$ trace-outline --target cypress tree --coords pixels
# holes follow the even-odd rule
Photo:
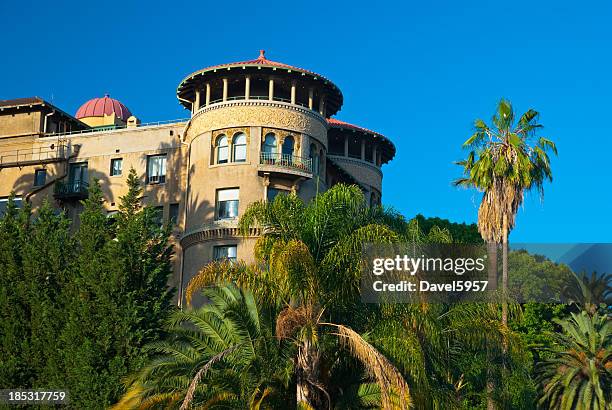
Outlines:
[[[29,350],[26,350],[31,367],[36,371],[36,378],[32,387],[48,388],[61,386],[61,384],[55,386],[48,384],[54,380],[54,376],[63,372],[62,360],[57,353],[58,347],[58,336],[66,323],[65,304],[65,288],[72,279],[73,273],[72,269],[74,258],[73,254],[74,244],[70,234],[70,221],[61,213],[56,212],[49,202],[45,200],[30,224],[21,248],[22,252],[23,276],[28,291],[25,297],[29,305],[29,316],[30,333]],[[29,214],[29,210],[23,211]]]
[[[25,352],[29,351],[30,319],[27,283],[23,277],[22,251],[23,237],[28,232],[27,225],[29,221],[29,208],[19,211],[14,202],[14,195],[10,195],[4,216],[0,219],[0,388],[8,388],[17,386],[30,387],[36,374],[29,363],[29,355]]]
[[[167,283],[172,270],[171,263],[172,250],[168,240],[169,231],[167,227],[160,228],[155,221],[155,212],[152,208],[140,206],[142,191],[135,171],[131,170],[127,180],[128,192],[121,199],[118,215],[108,218],[103,207],[103,199],[99,184],[95,180],[90,186],[90,191],[80,218],[80,225],[76,235],[79,252],[76,277],[72,289],[71,313],[62,339],[66,347],[64,351],[72,402],[82,408],[103,408],[117,401],[123,391],[122,379],[130,373],[138,369],[147,358],[143,348],[146,343],[159,337],[163,321],[167,318],[173,307],[171,303],[172,293],[168,288]]]

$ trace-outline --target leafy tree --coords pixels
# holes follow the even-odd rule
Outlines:
[[[609,408],[612,398],[612,324],[606,314],[602,316],[595,314],[591,316],[585,312],[577,314],[572,312],[570,320],[558,320],[557,323],[562,327],[563,333],[551,335],[555,341],[554,348],[543,349],[551,355],[537,366],[538,381],[541,385],[542,393],[539,403],[550,408],[569,409],[600,409]]]
[[[567,287],[567,284],[574,281],[573,273],[567,265],[555,263],[543,256],[531,254],[523,250],[509,252],[509,270],[512,274],[509,278],[509,293],[512,298],[523,303],[534,302],[550,303],[554,302],[559,303],[562,299],[563,289]]]
[[[413,218],[417,221],[420,228],[423,232],[428,233],[435,228],[447,230],[452,238],[453,243],[470,244],[481,244],[483,241],[478,230],[477,225],[473,224],[460,223],[453,223],[446,219],[442,219],[437,217],[431,217],[427,218],[420,214]]]
[[[161,404],[186,408],[190,405],[198,407],[248,408],[252,409],[292,407],[286,400],[292,369],[290,343],[274,339],[274,322],[270,312],[256,300],[251,292],[238,289],[234,284],[208,288],[203,291],[209,303],[200,308],[175,313],[169,323],[167,337],[160,341],[151,343],[148,348],[155,356],[130,382],[130,389],[115,408],[119,409],[138,408],[152,408]]]

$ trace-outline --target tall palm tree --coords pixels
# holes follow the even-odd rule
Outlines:
[[[283,341],[277,341],[273,334],[273,323],[269,315],[255,299],[251,292],[241,290],[232,285],[207,288],[203,292],[210,303],[198,309],[175,312],[167,330],[169,337],[148,346],[154,358],[137,374],[130,380],[128,391],[114,409],[180,408],[185,409],[191,406],[249,409],[280,408],[287,404],[288,388],[291,376],[291,346]]]
[[[558,409],[577,409],[590,410],[609,409],[612,402],[612,324],[608,316],[595,314],[591,316],[584,311],[579,314],[572,313],[570,320],[556,320],[562,328],[564,334],[553,334],[556,344],[553,348],[544,349],[552,358],[546,359],[536,367],[537,377],[542,389],[539,404]]]
[[[295,195],[277,196],[273,202],[258,202],[250,205],[239,221],[240,228],[245,233],[255,227],[263,230],[254,248],[259,264],[218,262],[207,265],[190,282],[186,290],[188,304],[196,291],[216,281],[230,281],[250,290],[263,300],[276,304],[279,313],[276,319],[276,337],[292,341],[296,349],[294,360],[296,380],[296,401],[299,408],[316,408],[331,406],[330,386],[326,384],[328,366],[324,364],[324,347],[335,341],[334,345],[348,352],[361,363],[367,375],[366,380],[375,382],[380,392],[380,404],[382,408],[407,408],[410,404],[409,388],[401,374],[390,361],[345,322],[363,313],[358,309],[362,243],[391,243],[399,240],[398,235],[385,225],[394,217],[380,208],[366,207],[362,192],[355,186],[337,185],[306,204]]]
[[[503,98],[499,103],[495,114],[492,119],[493,126],[487,125],[485,121],[478,119],[474,122],[475,132],[462,146],[470,151],[466,159],[457,163],[464,168],[464,176],[453,183],[458,186],[471,187],[484,192],[478,213],[478,228],[484,240],[491,244],[503,244],[502,290],[507,293],[508,279],[508,235],[514,226],[516,213],[523,202],[525,192],[535,188],[543,197],[543,185],[546,180],[553,181],[548,151],[557,152],[555,145],[550,139],[535,136],[542,127],[538,122],[539,113],[531,108],[516,120],[512,104]],[[502,304],[502,324],[507,325],[507,302]]]

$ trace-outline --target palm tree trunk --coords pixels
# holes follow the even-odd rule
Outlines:
[[[488,363],[486,374],[486,384],[487,406],[487,410],[495,410],[495,403],[493,397],[495,389],[495,376],[492,368],[494,360],[493,361],[490,344],[490,340],[486,339],[486,343],[485,348],[486,348]],[[489,288],[493,290],[497,290],[498,284],[498,243],[492,242],[487,243],[487,252],[489,260],[488,274]]]
[[[497,270],[498,264],[497,265],[498,253],[498,245],[494,242],[487,242],[487,255],[489,259],[488,274],[488,289],[497,290],[497,282],[498,274]]]
[[[503,293],[502,306],[502,323],[506,328],[508,317],[508,304],[506,299],[508,290],[508,218],[505,213],[503,216],[503,237],[502,260],[502,289]]]
[[[314,409],[317,408],[317,399],[318,393],[313,385],[313,380],[318,380],[319,372],[319,353],[309,340],[305,340],[299,348],[297,358],[297,372],[296,397],[297,407],[310,408]]]

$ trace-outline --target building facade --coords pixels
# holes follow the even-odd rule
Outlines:
[[[12,191],[19,201],[28,201],[36,208],[47,197],[77,223],[82,199],[87,197],[89,181],[93,178],[100,180],[108,213],[116,212],[119,199],[126,191],[126,174],[133,167],[141,177],[145,203],[158,208],[161,220],[174,225],[176,244],[176,266],[172,284],[179,289],[179,301],[182,301],[182,289],[199,269],[212,260],[222,258],[253,260],[253,243],[258,234],[255,230],[245,237],[237,232],[237,219],[251,202],[274,199],[275,195],[292,192],[307,201],[336,183],[358,184],[370,204],[379,204],[382,196],[382,166],[395,156],[395,148],[392,142],[381,134],[332,118],[342,107],[343,95],[337,86],[328,79],[307,70],[268,60],[262,50],[258,59],[209,67],[191,74],[180,83],[177,90],[178,101],[190,112],[190,118],[166,123],[142,124],[125,105],[107,95],[87,101],[73,116],[37,97],[0,101],[0,212]]]

